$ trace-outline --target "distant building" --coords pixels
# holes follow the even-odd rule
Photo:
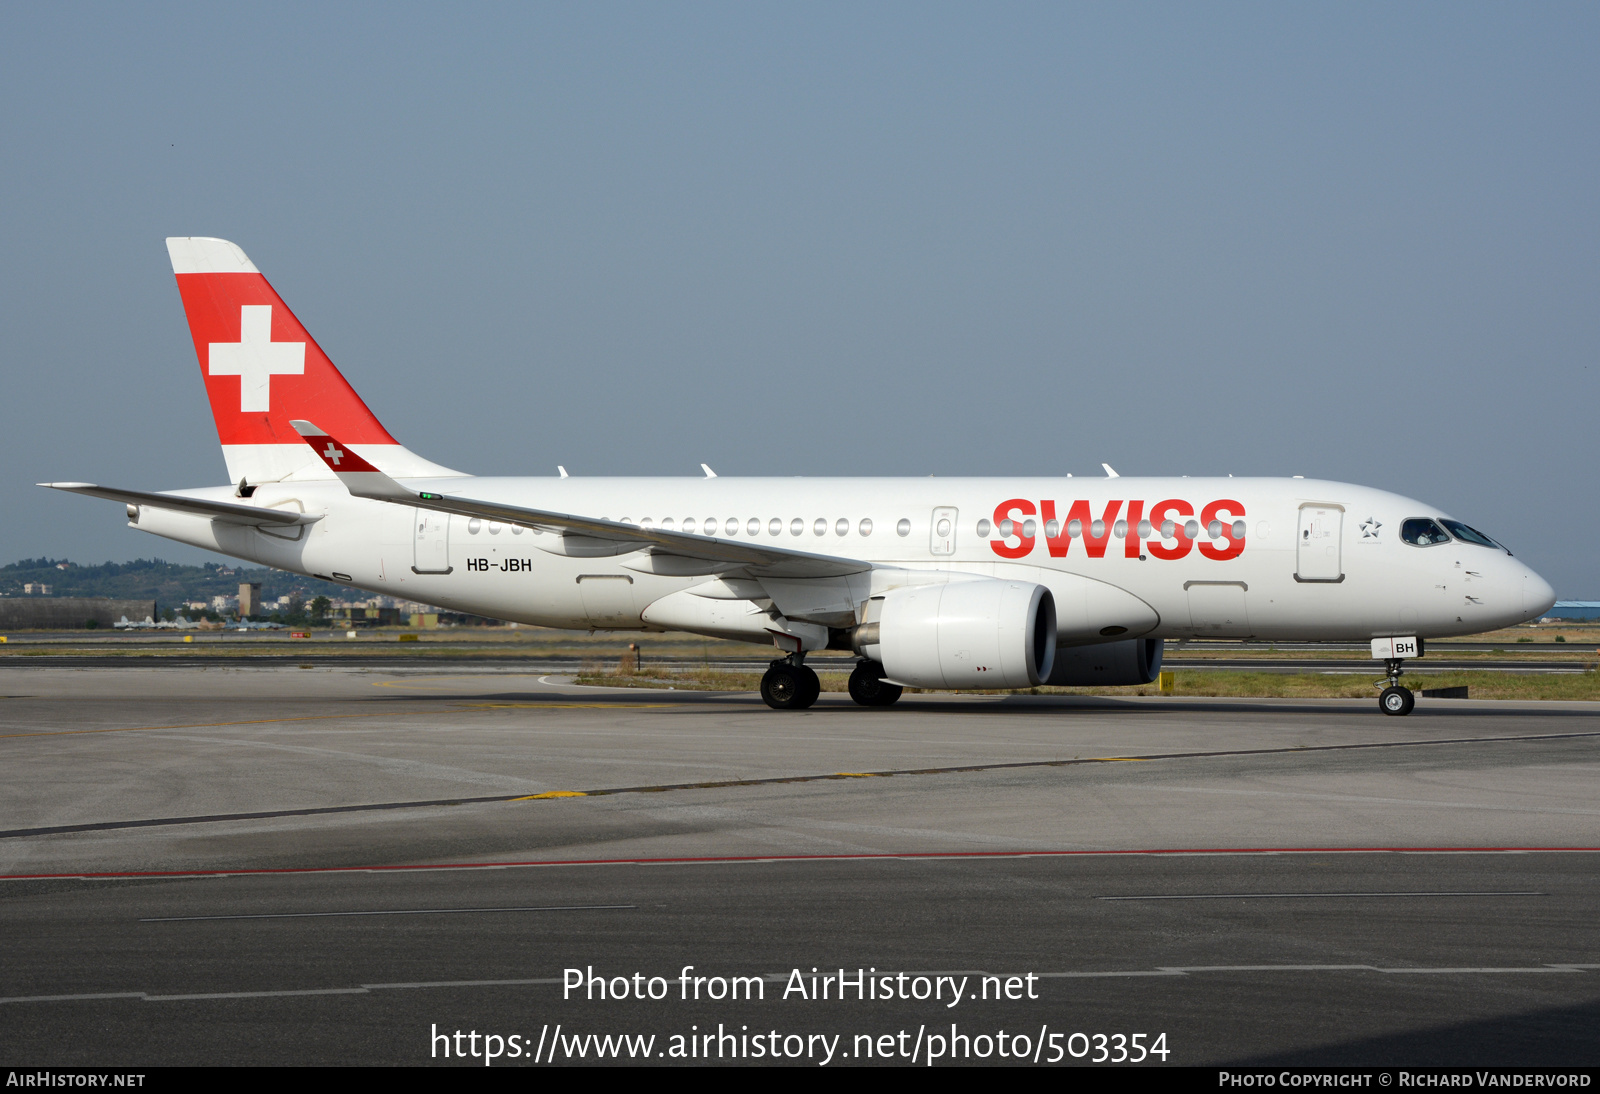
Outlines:
[[[262,614],[261,595],[262,583],[243,583],[239,584],[238,605],[238,610],[241,618],[256,616]]]
[[[26,594],[50,596],[52,592],[52,586],[49,584],[32,582],[28,583],[24,583],[23,589]]]
[[[391,626],[404,625],[408,617],[394,608],[383,608],[372,606],[341,604],[330,608],[329,614],[330,620],[336,624],[354,628],[378,626]]]
[[[1563,620],[1593,619],[1600,616],[1600,601],[1565,600],[1567,601],[1557,601],[1544,619]]]

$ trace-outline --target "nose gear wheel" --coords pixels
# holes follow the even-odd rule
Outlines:
[[[1403,661],[1397,658],[1385,660],[1385,667],[1388,674],[1387,679],[1376,685],[1383,688],[1379,697],[1379,708],[1384,714],[1392,716],[1405,716],[1411,713],[1415,704],[1415,697],[1413,692],[1399,683],[1403,670]]]
[[[1410,689],[1399,686],[1392,686],[1384,689],[1381,693],[1379,699],[1379,707],[1386,715],[1397,716],[1404,716],[1411,712],[1415,703],[1414,693]]]

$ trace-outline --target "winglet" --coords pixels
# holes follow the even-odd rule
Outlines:
[[[415,501],[417,494],[408,490],[311,422],[303,420],[292,420],[290,424],[354,496],[379,500],[402,501]]]
[[[717,476],[715,472],[705,463],[701,463],[701,467],[705,474],[706,478],[716,478]]]
[[[1102,467],[1105,471],[1108,478],[1116,478],[1120,477],[1116,471],[1107,463],[1102,462]]]

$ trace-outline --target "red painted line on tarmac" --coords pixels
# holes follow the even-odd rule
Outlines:
[[[1134,856],[1239,856],[1305,854],[1487,854],[1600,853],[1597,846],[1491,846],[1483,847],[1355,847],[1169,848],[1124,850],[891,852],[801,855],[713,856],[556,860],[529,860],[501,862],[311,867],[259,868],[162,871],[83,872],[0,875],[0,881],[76,879],[165,878],[467,870],[622,865],[754,864],[772,862],[872,861],[902,859],[925,860],[952,860]]]

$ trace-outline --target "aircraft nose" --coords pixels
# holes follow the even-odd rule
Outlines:
[[[1552,586],[1544,579],[1530,569],[1524,567],[1523,586],[1523,610],[1525,618],[1536,618],[1544,615],[1552,608],[1556,601],[1556,595]]]

